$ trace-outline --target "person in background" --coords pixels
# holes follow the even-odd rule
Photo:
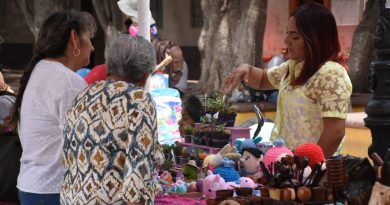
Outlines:
[[[148,14],[151,18],[151,23],[150,27],[151,35],[151,40],[155,47],[157,52],[156,59],[158,64],[164,60],[166,54],[172,56],[172,63],[166,66],[166,70],[164,70],[164,73],[169,74],[169,87],[176,88],[180,90],[181,92],[185,92],[187,88],[188,72],[188,67],[186,62],[185,62],[181,48],[177,45],[168,40],[159,38],[158,35],[156,23],[152,16],[150,12]],[[137,0],[121,0],[117,2],[119,8],[128,18],[125,24],[129,29],[129,33],[133,36],[138,35],[138,19]]]
[[[199,123],[201,118],[202,114],[204,114],[204,108],[201,102],[198,97],[194,96],[189,96],[184,99],[183,106],[181,114],[182,114],[182,117],[179,122],[179,127],[180,135],[183,136],[184,132],[184,127],[189,126],[194,127],[194,123]]]
[[[11,87],[5,83],[4,78],[1,71],[0,72],[0,124],[4,125],[4,120],[9,116],[10,116],[12,108],[14,104],[16,97],[15,99],[15,94]]]
[[[337,60],[340,49],[336,23],[333,14],[323,5],[315,3],[308,3],[297,8],[290,16],[286,29],[285,43],[287,47],[290,60],[278,66],[263,70],[247,64],[240,65],[226,78],[223,90],[227,93],[239,84],[243,82],[256,89],[279,89],[279,93],[275,123],[271,138],[273,140],[279,137],[284,138],[287,147],[293,149],[304,143],[311,142],[317,143],[323,150],[326,158],[330,157],[338,148],[343,138],[345,131],[345,121],[352,89],[352,84],[345,69]]]
[[[150,95],[144,88],[146,80],[155,66],[155,53],[152,44],[142,37],[134,37],[122,33],[114,42],[109,50],[107,60],[107,80],[100,81],[91,85],[80,93],[75,99],[66,117],[64,132],[65,136],[64,149],[65,174],[61,194],[61,204],[67,205],[80,204],[154,204],[155,192],[152,175],[153,170],[164,161],[163,153],[158,144],[156,106]]]
[[[16,98],[13,90],[4,81],[2,73],[0,71],[0,166],[0,186],[1,184],[0,193],[0,204],[9,205],[15,205],[19,203],[18,196],[18,191],[16,187],[18,172],[19,174],[20,162],[20,158],[22,151],[19,139],[16,132],[4,123],[10,115]]]
[[[84,66],[88,65],[90,56],[94,49],[91,42],[96,30],[95,22],[90,13],[74,11],[60,11],[49,16],[43,23],[40,29],[31,60],[20,79],[20,86],[11,119],[14,126],[18,123],[18,131],[23,150],[17,185],[21,205],[48,204],[61,204],[59,199],[64,170],[62,149],[63,145],[63,126],[66,112],[75,96],[87,86],[85,82],[75,71]]]

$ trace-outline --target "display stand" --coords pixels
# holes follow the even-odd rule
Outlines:
[[[240,127],[226,127],[226,129],[228,129],[231,135],[230,140],[230,144],[235,147],[235,143],[236,139],[243,138],[248,139],[250,136],[250,128]],[[207,153],[214,154],[218,153],[221,148],[211,147],[203,145],[196,144],[190,143],[181,142],[180,145],[184,147],[191,147],[204,149],[209,151]]]

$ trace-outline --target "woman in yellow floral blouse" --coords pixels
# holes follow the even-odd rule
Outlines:
[[[247,64],[239,65],[225,80],[224,89],[227,93],[243,81],[252,87],[258,89],[279,89],[279,95],[277,105],[277,111],[274,128],[271,139],[281,137],[285,139],[287,148],[293,149],[305,142],[314,142],[321,146],[327,158],[336,151],[342,140],[345,132],[345,123],[352,87],[351,83],[345,68],[336,61],[340,49],[336,24],[334,17],[330,11],[322,5],[314,3],[310,3],[299,7],[291,15],[287,24],[285,42],[291,59],[279,66],[268,69],[260,69]]]

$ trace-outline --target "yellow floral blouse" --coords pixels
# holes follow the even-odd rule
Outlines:
[[[279,137],[284,139],[288,148],[293,149],[302,144],[308,142],[312,142],[316,143],[319,139],[323,130],[323,123],[322,118],[327,117],[331,117],[345,119],[348,111],[348,107],[352,90],[352,85],[348,75],[344,67],[337,63],[332,61],[326,62],[303,86],[291,86],[290,82],[300,74],[302,68],[303,62],[297,62],[293,60],[289,60],[281,65],[268,70],[267,75],[268,79],[273,86],[279,89],[279,94],[277,104],[277,109],[274,128],[271,137],[271,141]],[[290,74],[286,79],[287,68]]]

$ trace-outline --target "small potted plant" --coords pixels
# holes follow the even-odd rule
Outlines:
[[[172,169],[173,165],[173,163],[172,159],[168,160],[165,160],[163,164],[160,166],[160,170],[164,171],[166,170],[168,171]]]
[[[186,143],[191,143],[191,139],[193,131],[193,127],[188,125],[183,128],[183,132],[184,138]]]
[[[180,164],[184,164],[188,162],[189,161],[190,153],[190,152],[184,149],[181,154],[180,159]]]
[[[214,128],[210,134],[212,142],[213,147],[221,148],[225,146],[225,145],[229,143],[230,139],[230,134],[226,132],[225,128],[225,124],[217,124],[219,125],[215,125]]]
[[[166,160],[172,159],[172,148],[171,146],[167,144],[163,144],[162,147],[164,155]]]
[[[178,164],[180,163],[180,157],[182,154],[183,149],[177,141],[174,145],[170,145],[172,146],[172,150],[175,158],[173,159],[175,159],[175,163]]]
[[[219,93],[214,93],[211,97],[207,99],[206,104],[206,113],[208,113],[212,115],[216,115],[217,112],[217,122],[221,124],[226,123],[226,126],[230,127],[235,125],[234,124],[236,115],[236,113],[231,113],[229,110],[230,104],[228,103],[223,95]]]

